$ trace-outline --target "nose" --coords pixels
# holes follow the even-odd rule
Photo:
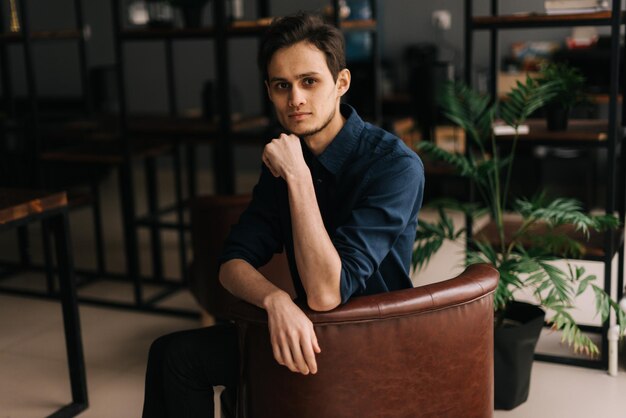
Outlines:
[[[298,86],[293,86],[291,89],[289,99],[289,105],[292,107],[298,108],[306,103],[305,95],[301,88],[296,87]]]

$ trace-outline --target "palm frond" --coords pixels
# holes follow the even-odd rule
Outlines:
[[[491,103],[491,98],[487,95],[483,95],[472,89],[463,83],[457,82],[452,82],[444,84],[439,97],[439,103],[445,115],[454,123],[463,129],[466,133],[469,139],[482,148],[484,139],[490,135],[491,127],[495,112],[495,108]]]
[[[484,215],[488,212],[487,209],[476,203],[470,202],[462,202],[455,199],[447,198],[437,198],[431,200],[422,207],[425,208],[433,208],[439,211],[441,209],[461,212],[466,215],[474,219]]]
[[[570,313],[568,312],[569,306],[564,306],[554,305],[550,307],[555,313],[553,317],[548,320],[548,322],[553,323],[552,328],[562,332],[562,336],[561,341],[567,344],[574,349],[574,352],[581,352],[586,354],[589,356],[594,357],[599,355],[599,350],[597,346],[587,335],[583,333]]]
[[[418,220],[418,225],[412,257],[412,265],[416,270],[420,270],[429,262],[432,257],[441,247],[445,240],[455,240],[458,235],[452,219],[447,214],[444,208],[440,207],[438,210],[439,217],[436,222],[428,222],[421,219]]]
[[[452,166],[458,174],[464,177],[469,178],[475,181],[482,182],[483,180],[478,174],[476,167],[472,160],[467,156],[461,154],[449,152],[428,141],[423,141],[417,144],[417,151],[423,151],[428,155],[439,161],[442,161]]]
[[[531,233],[525,234],[522,238],[528,240],[532,248],[536,248],[547,254],[560,255],[558,256],[573,258],[578,258],[584,254],[585,248],[583,244],[567,235],[554,230],[551,230],[540,233],[542,234]]]
[[[577,200],[568,198],[557,198],[548,202],[543,198],[535,199],[517,199],[513,207],[526,219],[541,221],[545,222],[548,226],[553,228],[561,225],[570,224],[574,226],[577,231],[581,231],[588,238],[590,230],[601,231],[618,227],[620,224],[619,219],[613,215],[590,215],[582,211],[582,206]]]
[[[516,87],[511,92],[507,94],[507,100],[500,104],[500,117],[504,120],[507,125],[516,127],[524,123],[529,116],[556,96],[559,85],[555,82],[549,82],[541,84],[528,75],[525,83],[518,81]]]

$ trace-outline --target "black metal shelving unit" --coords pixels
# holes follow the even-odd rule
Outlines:
[[[624,123],[626,119],[626,107],[622,107],[622,115],[618,111],[620,61],[624,63],[625,53],[620,50],[620,28],[625,22],[620,0],[611,0],[611,10],[589,13],[565,15],[550,15],[539,13],[504,15],[499,14],[498,0],[490,0],[490,14],[486,16],[473,16],[473,0],[465,0],[465,81],[470,85],[472,78],[473,44],[473,34],[477,31],[488,31],[490,35],[489,50],[489,90],[495,96],[497,87],[498,32],[502,30],[519,30],[537,28],[553,28],[579,26],[609,26],[611,35],[610,90],[608,102],[608,119],[603,127],[585,135],[581,135],[574,130],[570,131],[571,137],[567,137],[569,133],[537,135],[533,144],[538,144],[574,147],[595,147],[607,149],[606,178],[606,201],[604,207],[605,213],[618,213],[621,220],[625,221],[624,172],[622,140],[624,136]],[[596,250],[592,256],[585,259],[604,262],[604,290],[610,294],[615,273],[612,264],[614,257],[618,255],[617,282],[617,299],[623,297],[624,253],[624,229],[608,231],[596,238]],[[609,326],[608,321],[599,326],[588,326],[580,327],[585,331],[602,335],[600,359],[581,359],[563,356],[536,354],[535,358],[539,360],[592,368],[608,369],[608,347],[607,334]]]
[[[73,0],[72,7],[74,27],[69,29],[51,30],[31,30],[30,12],[26,0],[20,0],[9,19],[4,19],[4,10],[0,8],[0,69],[3,94],[2,98],[3,122],[0,131],[0,153],[3,157],[3,162],[18,163],[20,167],[5,178],[12,186],[36,188],[51,188],[42,165],[42,156],[49,145],[42,131],[52,122],[56,122],[55,118],[45,114],[41,107],[44,100],[40,95],[36,80],[35,61],[33,50],[34,44],[49,43],[72,43],[76,44],[81,91],[79,111],[80,115],[87,117],[91,114],[91,96],[87,65],[86,42],[82,0]],[[97,267],[97,271],[101,273],[105,271],[105,264],[100,206],[100,197],[97,180],[88,180],[89,192],[69,192],[69,208],[91,205],[93,213]],[[10,45],[16,45],[22,48],[24,59],[23,65],[26,84],[26,108],[21,110],[18,103],[21,99],[16,96],[12,79],[10,55],[8,50]],[[19,229],[18,235],[20,260],[16,263],[0,261],[3,270],[2,279],[10,276],[18,267],[22,269],[44,269],[41,265],[37,266],[30,258],[28,236],[25,225]],[[49,232],[44,224],[42,228],[44,253],[45,260],[51,258],[51,248]],[[55,284],[52,272],[47,271],[47,295],[55,294]],[[5,25],[6,20],[11,20],[11,27],[8,31]],[[3,171],[12,170],[11,165],[7,164]]]
[[[232,107],[229,89],[231,68],[228,59],[231,39],[242,38],[256,38],[262,35],[271,22],[269,0],[256,0],[256,20],[232,20],[227,17],[226,0],[216,0],[211,3],[213,20],[211,25],[195,28],[178,28],[124,27],[122,0],[112,0],[115,51],[119,104],[119,122],[117,131],[120,143],[120,183],[127,263],[127,276],[133,280],[136,306],[154,309],[153,303],[157,300],[144,301],[142,286],[147,281],[140,277],[138,258],[138,228],[148,227],[151,235],[153,271],[160,271],[161,252],[159,235],[162,228],[175,229],[179,231],[180,253],[183,280],[176,281],[160,278],[160,283],[172,285],[172,290],[185,285],[186,266],[185,235],[189,227],[184,221],[185,199],[196,196],[196,160],[195,146],[201,143],[213,146],[213,175],[216,194],[235,194],[235,180],[234,148],[239,145],[262,144],[271,138],[270,108],[266,103],[263,115],[236,122],[231,119]],[[220,105],[217,111],[217,122],[181,117],[176,101],[175,67],[173,50],[178,40],[213,40],[216,96]],[[167,94],[168,114],[144,124],[128,111],[126,103],[128,88],[124,80],[125,67],[124,48],[128,43],[139,43],[158,42],[165,44],[166,89]],[[174,146],[176,186],[176,202],[173,207],[157,208],[157,190],[152,167],[147,169],[149,209],[147,216],[136,216],[135,209],[132,169],[134,144],[139,140],[150,140],[157,137]],[[373,99],[376,104],[374,119],[381,121],[379,55],[376,14],[376,0],[371,0],[373,19],[348,21],[341,20],[337,12],[334,17],[334,23],[344,31],[372,31],[374,44],[372,59],[372,71],[374,75],[374,90]],[[187,196],[184,195],[182,184],[182,169],[179,146],[185,155],[187,179]],[[177,222],[162,222],[160,216],[173,210],[177,213]],[[339,11],[339,0],[333,0],[334,11]],[[259,93],[265,95],[263,83],[259,82]]]
[[[23,141],[22,148],[25,152],[22,158],[28,163],[27,172],[32,175],[25,184],[19,183],[14,186],[41,188],[49,187],[42,169],[44,164],[53,163],[114,167],[119,169],[119,181],[122,194],[132,192],[132,186],[127,180],[132,177],[124,171],[130,168],[130,160],[140,158],[146,161],[149,219],[158,209],[156,203],[156,171],[155,158],[165,155],[172,156],[176,165],[176,154],[172,152],[172,147],[159,140],[129,142],[121,141],[122,137],[115,129],[98,130],[97,117],[93,113],[87,63],[85,29],[82,0],[73,0],[75,28],[50,31],[34,31],[30,29],[29,11],[25,0],[20,0],[18,6],[19,31],[7,32],[4,27],[0,27],[0,52],[4,110],[9,122],[3,125],[0,151],[4,151],[7,134],[20,134]],[[71,116],[82,118],[78,124],[82,126],[89,125],[88,129],[64,129],[64,123],[54,119],[54,133],[61,126],[60,132],[55,136],[72,140],[73,144],[66,147],[50,147],[47,143],[50,130],[42,132],[44,127],[49,129],[49,122],[43,120],[40,108],[41,98],[38,93],[32,47],[34,43],[70,41],[77,43],[82,95],[80,108],[82,114]],[[160,264],[154,263],[152,277],[140,277],[138,262],[139,256],[137,247],[132,245],[136,234],[125,237],[127,259],[129,264],[126,274],[113,273],[106,269],[98,184],[95,180],[90,182],[91,196],[70,197],[69,208],[90,204],[93,209],[94,229],[96,245],[96,269],[77,269],[78,288],[103,280],[128,282],[130,277],[134,285],[134,303],[116,302],[93,297],[79,297],[80,302],[103,306],[137,309],[152,312],[178,315],[197,316],[196,312],[154,307],[156,303],[181,287],[181,283],[164,279]],[[47,280],[46,291],[41,291],[2,287],[1,292],[38,298],[59,298],[55,278],[57,269],[33,262],[30,257],[27,231],[22,227],[18,233],[20,258],[18,262],[0,261],[0,279],[9,278],[15,273],[25,269],[45,272]],[[22,115],[18,114],[11,76],[8,49],[9,44],[18,44],[23,47],[28,107]],[[142,282],[151,282],[162,286],[165,290],[146,300],[142,294]],[[42,225],[44,258],[47,262],[52,256],[49,230]],[[154,222],[147,222],[152,232],[153,255],[155,260],[161,260],[159,237],[154,234]],[[124,199],[122,203],[123,214],[135,202],[131,199]],[[122,152],[122,147],[127,147],[127,153]],[[183,223],[178,221],[177,228]],[[5,19],[0,19],[1,26]]]

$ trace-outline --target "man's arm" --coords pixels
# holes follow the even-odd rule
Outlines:
[[[223,264],[220,269],[219,276],[220,281],[225,288],[234,295],[267,311],[270,334],[274,357],[278,363],[287,367],[292,371],[305,374],[318,372],[314,353],[321,353],[312,323],[286,292],[280,289],[267,280],[259,271],[242,259],[233,259]]]
[[[311,309],[322,311],[330,310],[338,306],[341,301],[340,289],[341,261],[339,255],[326,231],[317,202],[310,171],[304,160],[299,138],[294,135],[287,135],[283,134],[266,146],[263,156],[263,160],[274,176],[283,178],[288,183],[289,199],[295,257],[299,275],[307,296],[307,302]]]

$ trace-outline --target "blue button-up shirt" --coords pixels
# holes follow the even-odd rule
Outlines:
[[[415,237],[418,212],[423,198],[424,172],[422,163],[417,155],[395,136],[362,120],[351,106],[341,105],[341,111],[347,122],[328,146],[317,158],[302,141],[304,157],[312,175],[318,204],[326,230],[340,257],[342,266],[340,284],[341,299],[344,304],[351,296],[373,294],[412,287],[409,273],[412,250]],[[285,250],[298,298],[307,298],[299,277],[294,252],[287,184],[282,178],[275,178],[263,164],[259,181],[253,191],[252,201],[230,233],[221,259],[222,263],[231,259],[243,259],[256,268],[268,262],[274,253]]]

